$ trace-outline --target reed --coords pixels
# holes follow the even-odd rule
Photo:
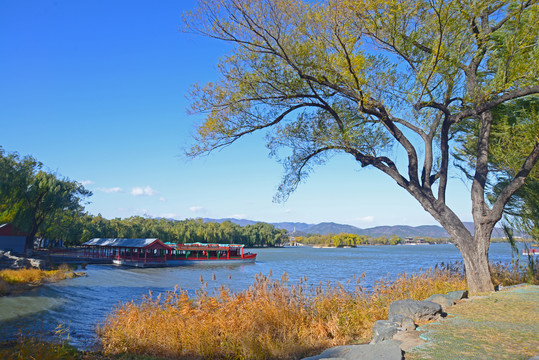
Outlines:
[[[394,281],[381,280],[368,290],[362,283],[364,276],[353,278],[355,289],[350,291],[340,284],[330,284],[310,285],[305,277],[295,284],[289,284],[286,274],[279,280],[259,274],[250,288],[240,292],[233,292],[223,287],[211,295],[205,290],[198,291],[196,297],[190,298],[186,291],[178,289],[158,296],[148,295],[139,303],[132,302],[124,304],[115,309],[98,330],[105,354],[131,353],[170,358],[203,359],[294,359],[314,354],[328,347],[352,343],[360,343],[370,340],[372,327],[376,320],[386,318],[389,305],[392,301],[406,298],[423,299],[433,294],[467,288],[463,277],[448,270],[439,268],[412,275],[404,274]]]
[[[490,263],[490,269],[491,275],[494,285],[510,286],[515,284],[526,283],[537,285],[539,285],[539,274],[537,270],[537,265],[533,260],[527,263],[516,260],[509,264],[499,263]]]

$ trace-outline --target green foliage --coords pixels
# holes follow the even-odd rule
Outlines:
[[[92,194],[80,184],[65,178],[60,180],[56,175],[43,170],[43,164],[39,162],[30,156],[22,157],[15,153],[7,154],[0,146],[0,222],[11,222],[21,231],[28,233],[27,240],[27,248],[32,248],[35,235],[45,236],[49,234],[57,235],[63,232],[61,227],[65,219],[71,219],[79,215],[83,211],[82,200]]]
[[[65,243],[71,246],[81,244],[95,237],[120,238],[158,238],[165,242],[188,243],[196,242],[207,243],[228,243],[243,244],[247,246],[274,246],[288,241],[286,230],[276,229],[273,225],[261,222],[251,225],[241,226],[227,220],[221,223],[213,222],[205,222],[201,219],[174,220],[170,219],[159,219],[136,216],[125,218],[105,219],[100,214],[96,216],[86,214],[76,219],[71,228],[71,236]]]
[[[539,138],[539,96],[524,98],[498,106],[492,112],[494,119],[490,136],[489,157],[489,165],[491,169],[489,199],[491,203],[495,202],[499,195],[520,170],[520,165],[534,147]],[[530,235],[535,239],[539,239],[539,168],[534,167],[528,176],[524,184],[509,200],[504,210],[508,224]],[[467,172],[472,167],[477,151],[477,139],[479,131],[479,123],[471,118],[462,124],[463,133],[459,140],[461,146],[456,152],[457,165]],[[468,178],[473,175],[468,173]]]
[[[393,234],[390,238],[389,240],[389,244],[391,245],[395,245],[401,242],[402,239],[399,237]]]
[[[389,237],[384,236],[376,237],[376,238],[364,235],[351,234],[347,233],[342,233],[338,234],[330,234],[324,235],[314,234],[306,235],[296,240],[306,245],[316,245],[333,246],[337,247],[342,246],[377,245],[396,245],[402,243],[402,238],[394,234]],[[421,239],[430,244],[444,244],[448,242],[448,239],[444,238],[438,238],[422,237]],[[413,240],[417,240],[421,238],[416,238]]]

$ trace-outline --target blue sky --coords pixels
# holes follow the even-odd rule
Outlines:
[[[416,225],[436,223],[416,201],[390,179],[374,170],[361,169],[351,157],[338,156],[315,172],[284,204],[274,204],[272,200],[283,172],[280,164],[268,155],[262,134],[240,140],[232,146],[198,159],[186,159],[182,154],[192,141],[192,135],[200,117],[187,114],[187,91],[192,84],[218,80],[216,65],[225,48],[220,42],[180,32],[182,11],[194,9],[195,1],[137,1],[7,0],[0,3],[0,144],[7,151],[33,156],[60,175],[84,183],[94,194],[86,207],[89,212],[109,218],[142,215],[181,219],[199,217],[223,218],[232,217],[272,222],[293,221],[312,223],[330,221],[364,227],[401,224]],[[450,205],[465,222],[471,220],[468,188],[459,177],[451,180],[448,196]]]

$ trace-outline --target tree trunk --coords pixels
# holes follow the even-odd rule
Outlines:
[[[34,249],[34,244],[35,232],[32,231],[31,233],[26,236],[26,251],[30,253],[32,253]]]
[[[486,236],[478,237],[477,231],[472,243],[468,243],[460,244],[459,249],[463,258],[465,267],[468,289],[470,293],[478,293],[495,291],[491,278],[489,266],[488,252],[490,243],[490,236]]]
[[[468,289],[471,294],[495,291],[490,275],[488,254],[491,236],[495,223],[494,221],[485,222],[481,223],[477,221],[474,222],[475,230],[473,236],[458,217],[446,205],[436,201],[423,201],[425,197],[416,196],[425,209],[444,227],[459,250],[463,258],[465,267]]]
[[[486,223],[474,223],[475,229],[473,236],[458,218],[451,216],[446,216],[440,222],[449,234],[462,255],[465,267],[467,285],[470,293],[481,293],[494,291],[494,287],[491,279],[488,254],[490,243],[490,239],[494,224]]]

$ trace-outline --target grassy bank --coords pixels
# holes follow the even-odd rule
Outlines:
[[[64,264],[57,269],[53,270],[42,270],[33,268],[13,270],[9,269],[0,270],[0,296],[9,294],[11,291],[23,290],[49,282],[53,282],[72,278],[76,276],[76,273],[66,265]]]
[[[449,314],[447,318],[424,326],[420,328],[429,342],[406,353],[406,359],[412,360],[427,359],[453,359],[466,360],[487,359],[491,360],[502,359],[529,359],[536,355],[539,348],[539,325],[536,320],[539,306],[539,286],[528,285],[504,291],[496,292],[464,302],[458,304],[448,309]]]
[[[287,284],[286,273],[279,281],[259,274],[254,284],[247,290],[234,293],[223,287],[214,296],[201,290],[195,298],[190,298],[185,291],[179,290],[155,297],[150,294],[139,303],[131,302],[120,306],[106,320],[98,332],[105,354],[131,353],[170,358],[209,359],[294,359],[313,354],[331,346],[370,341],[374,321],[387,317],[387,308],[392,301],[406,298],[423,299],[433,294],[466,288],[464,278],[450,271],[437,269],[416,275],[403,275],[394,281],[380,281],[369,291],[361,283],[362,278],[355,278],[355,291],[346,291],[344,286],[327,284],[317,286],[307,285],[307,278],[294,285]]]

